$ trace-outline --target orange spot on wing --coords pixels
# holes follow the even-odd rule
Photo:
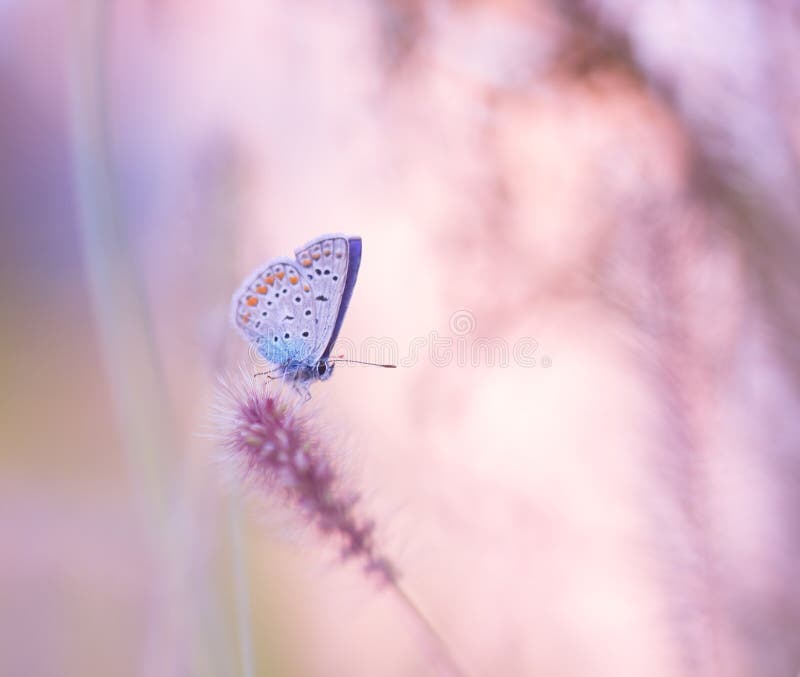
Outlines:
[[[252,296],[248,296],[246,299],[246,303],[247,305],[252,307],[258,304],[258,300],[256,297]]]
[[[317,260],[321,257],[321,253],[317,251],[312,253],[311,256],[313,260]]]
[[[303,288],[305,292],[309,292],[310,290],[310,289],[309,285],[305,284],[304,283]]]
[[[325,256],[329,256],[331,254],[331,250],[329,249],[327,249],[323,252]]]
[[[343,254],[343,252],[338,252],[335,254],[336,258],[342,258]]]
[[[263,285],[259,285],[254,289],[260,294],[266,294],[268,290],[267,286]]]
[[[242,322],[247,323],[249,322],[250,318],[250,313],[243,313],[241,316],[241,318]]]
[[[286,274],[282,271],[278,272],[277,271],[276,275],[279,280],[282,280]]]
[[[301,264],[305,267],[307,267],[311,266],[312,262],[312,260],[306,256],[306,257],[301,260]]]
[[[272,285],[274,281],[274,277],[272,275],[268,275],[264,277],[264,281],[268,284],[266,285]]]
[[[299,279],[298,277],[293,275],[289,277],[289,282],[293,285],[298,284],[296,283],[300,280]]]

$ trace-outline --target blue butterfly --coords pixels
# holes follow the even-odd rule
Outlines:
[[[232,298],[232,322],[266,360],[276,365],[275,372],[297,385],[330,378],[335,366],[330,354],[338,335],[354,289],[361,261],[362,245],[360,238],[335,234],[320,236],[295,251],[295,259],[277,258],[254,272]]]

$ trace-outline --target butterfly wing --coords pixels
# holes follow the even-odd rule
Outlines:
[[[361,238],[356,237],[348,239],[348,264],[345,285],[340,302],[335,325],[329,338],[327,346],[322,355],[323,358],[327,358],[332,350],[337,338],[353,292],[360,266],[362,249]]]
[[[304,279],[296,262],[286,258],[277,258],[251,274],[232,298],[232,322],[248,340],[256,344],[261,355],[270,362],[284,366],[291,362],[313,364],[307,360],[313,355],[317,341],[314,294],[311,285]]]
[[[339,234],[321,236],[295,251],[297,262],[306,282],[312,287],[315,306],[316,332],[316,342],[311,360],[316,363],[319,359],[328,357],[339,332],[356,280],[361,257],[361,239],[357,237],[350,238]]]

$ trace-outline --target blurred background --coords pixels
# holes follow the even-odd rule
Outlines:
[[[379,546],[395,563],[409,592],[470,675],[792,677],[800,672],[800,423],[797,416],[800,379],[800,7],[792,0],[692,0],[355,0],[181,1],[1,0],[0,5],[0,394],[0,675],[153,675],[405,676],[439,674],[416,625],[401,604],[261,495],[244,494],[216,449],[211,412],[218,377],[247,364],[247,348],[228,323],[229,297],[252,268],[327,231],[362,235],[365,255],[341,340],[369,360],[365,346],[395,345],[398,371],[345,367],[312,390],[318,428],[340,455],[346,482],[362,495],[361,511],[376,520]],[[443,360],[429,348],[436,336],[467,351]],[[472,349],[487,344],[508,347],[506,363]]]

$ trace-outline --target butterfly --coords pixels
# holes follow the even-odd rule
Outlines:
[[[231,309],[233,324],[267,361],[277,366],[274,372],[297,385],[331,378],[335,364],[330,354],[338,335],[354,289],[361,261],[362,238],[331,234],[318,237],[295,251],[295,259],[277,258],[262,266],[249,276],[233,297]]]

